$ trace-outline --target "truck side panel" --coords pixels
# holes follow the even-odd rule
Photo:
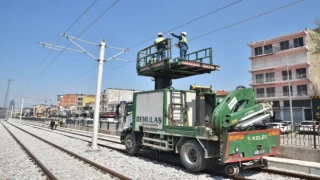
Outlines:
[[[163,104],[164,104],[163,100],[164,95],[163,91],[152,91],[148,93],[138,93],[134,95],[135,97],[133,112],[133,127],[134,131],[139,131],[139,127],[154,129],[163,129],[164,122],[162,121],[164,120],[163,113]]]
[[[261,158],[261,157],[275,155],[280,153],[280,129],[265,129],[267,130],[246,131],[242,132],[238,132],[224,133],[223,136],[223,157],[220,157],[223,159],[223,163],[227,163],[243,161],[248,161]]]

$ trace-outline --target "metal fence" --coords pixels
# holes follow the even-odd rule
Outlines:
[[[87,127],[93,127],[93,120],[87,120],[83,119],[81,120],[77,120],[67,119],[66,122],[65,127],[73,127],[71,126],[78,127],[82,126]],[[99,121],[99,129],[104,130],[116,131],[120,130],[120,123],[118,122],[114,123],[103,121]]]
[[[68,118],[63,126],[68,128],[77,127],[93,127],[93,120],[89,119],[84,119],[80,120],[74,119],[70,119]],[[99,121],[99,129],[103,130],[114,131],[120,131],[121,129],[120,123],[118,122],[115,123],[103,121]],[[23,118],[23,120],[29,120],[39,122],[39,123],[50,124],[50,120],[47,118],[36,118],[31,117],[27,118]],[[60,126],[59,124],[58,126]]]
[[[308,147],[316,149],[320,149],[320,127],[318,126],[301,126],[297,125],[299,126],[294,126],[294,130],[295,131],[291,132],[291,128],[288,129],[286,126],[273,126],[273,128],[279,128],[281,131],[281,137],[280,141],[281,145],[291,145],[304,147]]]

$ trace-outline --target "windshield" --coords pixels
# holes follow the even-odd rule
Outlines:
[[[132,112],[133,104],[127,104],[127,112]]]

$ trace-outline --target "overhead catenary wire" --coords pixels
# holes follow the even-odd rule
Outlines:
[[[201,35],[190,39],[188,40],[189,42],[191,41],[202,37],[208,35],[231,27],[245,22],[262,16],[279,10],[293,5],[299,3],[303,1],[304,0],[299,0],[279,7],[265,12],[245,19],[231,24],[215,30]],[[131,61],[129,62],[116,67],[115,68],[108,71],[103,74],[105,74],[113,71],[114,70],[127,65],[136,61]],[[88,81],[83,82],[75,86],[78,86],[87,83],[92,79],[96,77],[94,77],[89,79],[88,80]]]
[[[40,77],[45,70],[55,62],[66,49],[67,48],[72,44],[72,42],[70,43],[61,51],[60,52],[45,68],[41,71],[35,79],[31,82],[30,83],[23,91],[21,94],[27,90],[35,81],[38,77]],[[83,29],[79,35],[74,38],[77,38],[79,37],[88,29],[96,22],[106,13],[116,5],[120,0],[117,0],[110,6],[101,14],[91,23],[84,29]]]
[[[189,24],[201,19],[205,17],[218,12],[229,7],[238,3],[242,1],[243,0],[238,0],[234,2],[233,2],[222,7],[214,10],[208,13],[191,20],[184,23],[180,25],[170,29],[164,32],[167,33],[174,30]],[[131,49],[135,47],[148,41],[152,40],[157,37],[155,36],[151,38],[149,38],[147,39],[134,45],[127,48],[127,49]],[[102,73],[105,74],[111,72],[132,62],[134,61],[129,61],[128,63],[120,65],[109,71]],[[81,83],[75,86],[78,86],[82,84],[85,84],[86,82],[85,83]],[[89,79],[90,80],[94,79],[96,76]]]
[[[268,11],[251,17],[237,22],[231,24],[215,30],[209,32],[201,35],[199,36],[197,36],[188,40],[189,42],[191,41],[208,35],[228,28],[245,22],[251,20],[265,15],[279,10],[293,5],[299,3],[303,1],[304,0],[300,0],[293,2],[283,6],[273,9]]]
[[[43,59],[39,65],[36,70],[27,81],[25,85],[23,86],[26,87],[28,85],[34,76],[36,74],[43,64],[51,54],[54,49],[51,49],[44,59]],[[80,18],[88,12],[98,0],[96,0],[79,16],[64,32],[64,33],[68,32],[80,19]],[[59,43],[62,38],[63,37],[59,37],[59,38],[55,44],[56,46]],[[20,94],[23,93],[22,91]]]
[[[220,11],[229,7],[238,3],[242,1],[243,0],[239,0],[237,1],[236,1],[232,3],[226,5],[220,8],[214,10],[206,14],[191,20],[178,26],[171,29],[167,31],[164,32],[167,33],[179,28],[196,21],[210,15]],[[142,44],[148,41],[152,40],[158,36],[154,36],[150,38],[149,38],[134,45],[128,48],[129,49],[130,49],[137,46]]]

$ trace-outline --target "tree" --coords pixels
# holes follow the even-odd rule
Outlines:
[[[315,29],[311,34],[310,32],[310,40],[311,38],[313,45],[314,43],[314,48],[311,50],[312,54],[317,55],[319,58],[320,54],[320,19],[318,18],[316,18],[315,23],[317,27]]]

